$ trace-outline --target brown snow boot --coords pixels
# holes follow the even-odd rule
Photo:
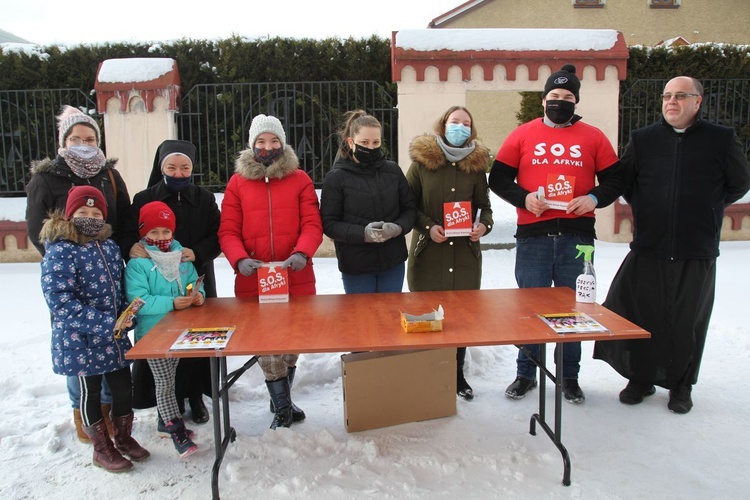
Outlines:
[[[101,404],[101,409],[102,417],[106,426],[110,438],[114,438],[114,430],[112,421],[110,413],[111,413],[111,404]]]
[[[150,454],[147,450],[140,446],[138,442],[131,436],[134,415],[132,411],[130,414],[118,417],[112,417],[114,432],[114,445],[120,453],[126,456],[131,460],[138,461],[148,458]]]
[[[92,441],[90,439],[84,431],[82,425],[82,419],[81,414],[79,409],[73,409],[73,418],[75,426],[77,437],[78,440],[83,443],[88,444]]]
[[[94,447],[93,457],[92,461],[93,465],[115,473],[126,471],[132,468],[133,464],[119,453],[107,433],[106,427],[103,420],[99,420],[98,422],[88,427],[82,427],[90,439]]]

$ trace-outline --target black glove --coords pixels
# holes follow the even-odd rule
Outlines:
[[[284,261],[282,265],[282,269],[291,268],[292,271],[298,271],[304,268],[307,262],[307,257],[300,252],[296,252]]]
[[[239,273],[245,276],[250,276],[255,273],[258,268],[262,267],[263,262],[256,259],[246,258],[240,260],[237,265],[237,269]]]

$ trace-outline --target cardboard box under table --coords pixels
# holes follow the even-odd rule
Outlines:
[[[456,350],[452,348],[406,351],[367,352],[342,355],[342,381],[344,396],[344,418],[347,431],[353,432],[455,415],[456,411]]]

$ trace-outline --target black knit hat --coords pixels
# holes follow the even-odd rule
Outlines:
[[[580,99],[579,93],[580,87],[580,81],[576,75],[576,69],[574,65],[570,64],[566,64],[559,71],[552,74],[547,80],[544,89],[544,95],[546,96],[551,90],[561,88],[569,91],[573,93],[575,97],[576,103],[578,103]]]
[[[191,163],[195,166],[196,154],[196,148],[191,142],[182,140],[166,140],[161,143],[156,152],[153,164],[152,172],[148,182],[148,188],[154,185],[163,179],[162,169],[162,165],[165,159],[173,154],[180,154],[185,156],[190,159]]]

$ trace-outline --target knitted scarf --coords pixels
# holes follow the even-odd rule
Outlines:
[[[97,155],[90,159],[85,159],[81,158],[65,148],[58,149],[58,154],[65,160],[66,164],[70,167],[74,174],[83,179],[88,179],[98,174],[105,165],[106,159],[100,148]]]
[[[457,162],[464,159],[473,152],[476,146],[475,141],[463,147],[454,147],[446,144],[442,137],[438,136],[437,141],[447,160],[453,162]]]

